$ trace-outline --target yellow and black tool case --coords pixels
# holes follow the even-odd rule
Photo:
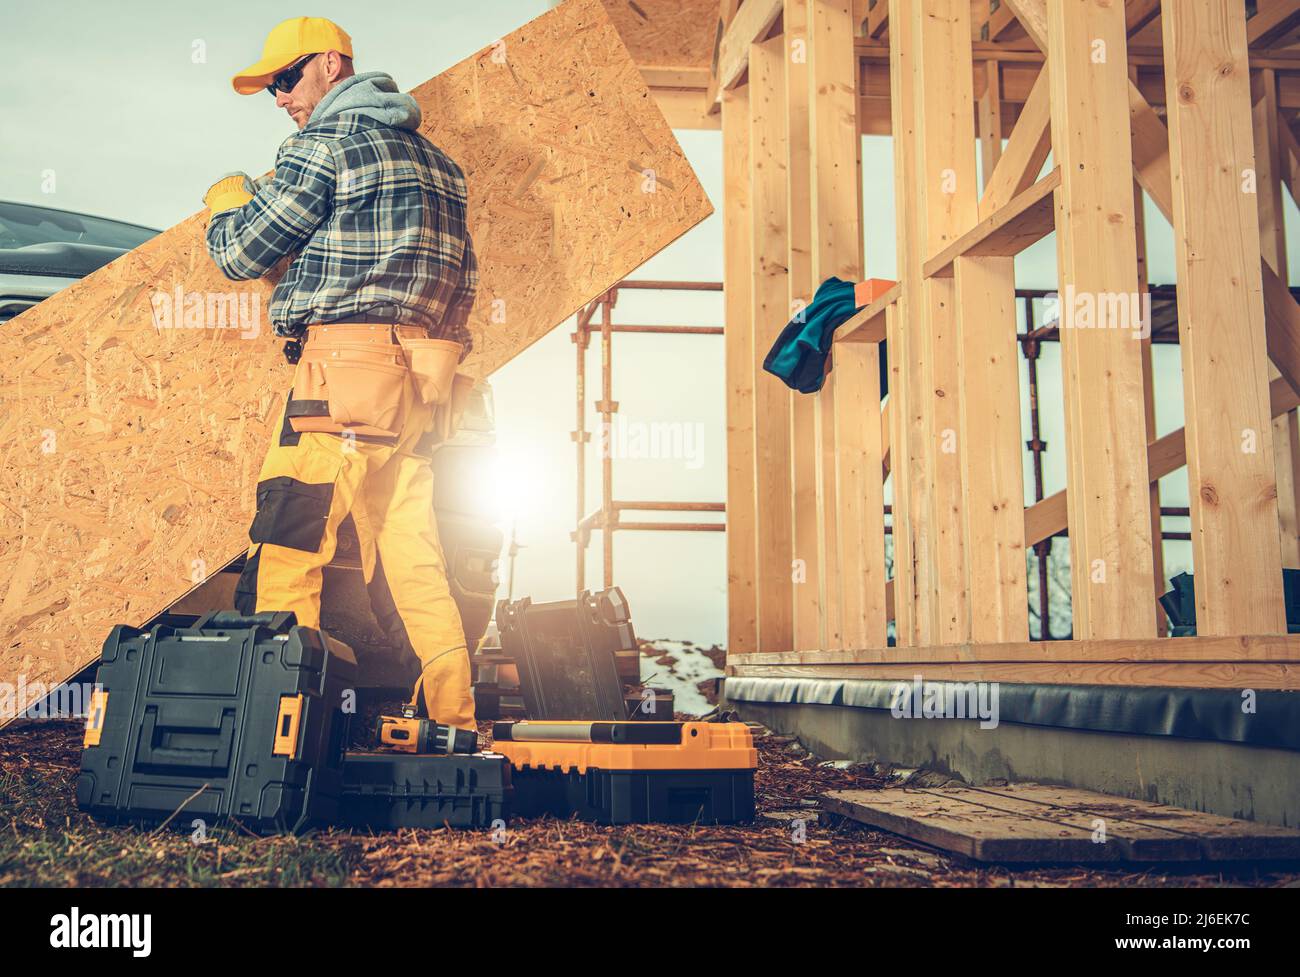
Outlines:
[[[513,793],[510,765],[502,755],[492,753],[460,754],[347,753],[344,764],[344,790],[339,821],[345,827],[375,830],[406,828],[490,828],[497,821],[504,823],[511,814]]]
[[[495,726],[493,749],[510,759],[515,795],[515,814],[526,817],[549,815],[613,824],[642,823],[732,823],[752,820],[754,813],[754,773],[758,760],[751,733],[745,723],[571,722],[517,722]]]
[[[250,615],[218,610],[185,629],[159,624],[149,631],[118,625],[104,644],[88,719],[76,796],[79,807],[106,821],[149,824],[167,820],[189,829],[197,818],[209,824],[233,817],[258,832],[295,831],[336,820],[343,783],[343,759],[355,694],[356,666],[350,647],[320,631],[298,625],[293,613],[271,612]]]

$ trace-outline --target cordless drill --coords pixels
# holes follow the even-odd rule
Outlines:
[[[402,716],[379,716],[376,734],[379,744],[401,752],[420,754],[472,754],[478,751],[478,735],[476,730],[464,729],[436,723],[428,719],[416,717],[414,706],[409,705],[402,707]]]

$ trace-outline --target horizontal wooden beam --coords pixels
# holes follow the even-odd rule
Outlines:
[[[1039,50],[1021,45],[1011,46],[999,43],[975,42],[972,46],[973,59],[977,62],[993,59],[1005,64],[1016,64],[1024,66],[1040,66],[1046,62],[1045,55]],[[1300,72],[1300,52],[1289,49],[1257,49],[1250,52],[1249,64],[1252,70],[1268,68],[1287,73]],[[1131,45],[1128,49],[1128,61],[1131,66],[1146,69],[1160,69],[1163,65],[1163,50],[1157,46]],[[889,44],[868,38],[857,38],[855,48],[860,58],[869,62],[888,61]]]
[[[1300,635],[1264,635],[1260,636],[1193,636],[1184,638],[1092,639],[961,644],[934,646],[873,648],[830,651],[787,651],[728,655],[728,666],[781,665],[909,665],[1032,662],[1125,663],[1129,662],[1264,661],[1300,663]]]
[[[1014,257],[1055,230],[1054,192],[1061,184],[1061,172],[1056,168],[1044,178],[991,214],[937,255],[924,263],[923,272],[925,278],[952,278],[954,261],[959,257]]]
[[[1025,539],[1027,548],[1068,528],[1067,492],[1062,490],[1025,509]],[[1180,428],[1148,444],[1148,477],[1152,483],[1186,465],[1186,455],[1184,429]],[[1277,417],[1300,405],[1300,397],[1284,377],[1278,377],[1270,383],[1270,410],[1273,417]]]
[[[910,683],[918,673],[927,681],[978,682],[1012,684],[1048,684],[1192,688],[1263,689],[1287,691],[1300,691],[1300,662],[1213,661],[1139,662],[1130,663],[1045,661],[1041,662],[989,662],[925,665],[922,672],[916,663],[897,664],[739,665],[728,667],[728,675],[736,677],[871,680]],[[1176,645],[1195,638],[1162,639]]]
[[[879,343],[885,339],[885,330],[886,310],[897,301],[902,293],[901,284],[895,284],[889,290],[837,328],[834,335],[834,342]]]

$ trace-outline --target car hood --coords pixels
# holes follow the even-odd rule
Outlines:
[[[74,278],[84,277],[125,253],[124,249],[98,245],[63,242],[52,242],[25,246],[12,249],[0,248],[0,273],[56,276]]]

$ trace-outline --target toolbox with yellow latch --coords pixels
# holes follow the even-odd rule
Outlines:
[[[106,821],[150,824],[167,821],[193,831],[196,818],[207,825],[233,818],[256,832],[295,831],[336,820],[343,788],[343,759],[356,688],[356,663],[350,647],[319,630],[299,626],[293,613],[269,612],[250,615],[218,610],[183,628],[161,624],[148,631],[119,624],[105,641],[88,716],[76,796],[79,807]]]
[[[641,823],[732,823],[752,820],[754,813],[754,773],[758,761],[750,729],[745,723],[675,722],[520,722],[494,724],[493,748],[511,761],[515,814],[526,817],[549,815],[614,824]]]

